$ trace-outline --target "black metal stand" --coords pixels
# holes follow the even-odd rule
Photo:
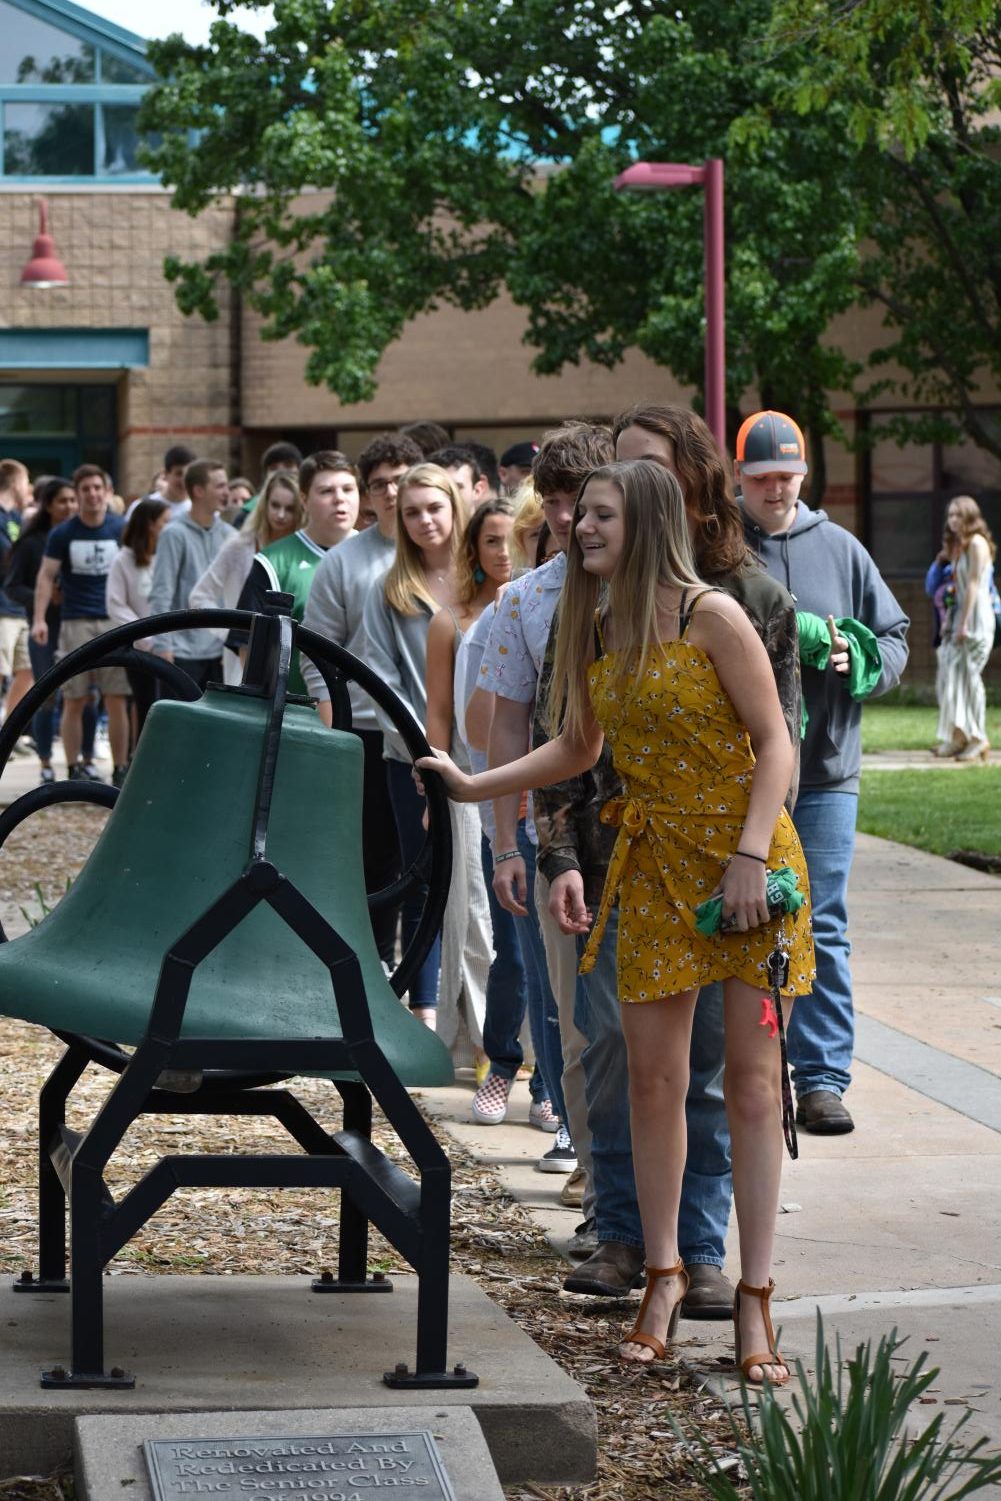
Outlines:
[[[259,675],[242,690],[271,698],[271,713],[264,736],[249,859],[238,879],[178,940],[163,959],[145,1037],[131,1057],[113,1044],[75,1035],[41,1091],[39,1106],[39,1276],[23,1273],[16,1290],[71,1293],[72,1357],[68,1366],[54,1365],[41,1375],[44,1388],[129,1388],[135,1378],[117,1366],[104,1368],[103,1268],[177,1188],[184,1186],[338,1188],[342,1195],[337,1277],[325,1272],[312,1286],[318,1292],[392,1291],[388,1278],[367,1275],[368,1227],[373,1223],[419,1276],[415,1371],[401,1362],[383,1378],[389,1386],[474,1387],[478,1380],[460,1365],[448,1370],[447,1343],[451,1187],[449,1160],[378,1045],[356,954],[267,855],[269,821],[295,627],[278,597],[264,616],[205,611],[158,617],[114,632],[68,656],[27,695],[45,698],[59,684],[136,636],[196,623],[253,625],[248,669]],[[342,1036],[330,1039],[181,1039],[189,988],[198,967],[260,902],[269,905],[328,970]],[[135,1119],[149,1112],[272,1116],[303,1151],[288,1155],[165,1156],[116,1203],[103,1180],[107,1164]],[[305,1073],[346,1073],[356,1076],[334,1085],[343,1100],[343,1130],[329,1134],[287,1087],[259,1092],[255,1086]],[[427,750],[418,726],[369,670],[323,639],[301,631],[300,644],[330,668],[356,675],[397,720],[415,756]],[[426,948],[439,924],[447,895],[449,856],[447,805],[437,778],[429,789],[432,833],[440,859],[418,937]],[[96,1060],[120,1075],[88,1130],[80,1136],[66,1128],[66,1104],[85,1067]],[[372,1143],[372,1102],[376,1100],[417,1170],[413,1178]],[[20,733],[16,709],[0,733],[0,766]],[[202,1079],[191,1093],[161,1087],[176,1072]],[[27,812],[14,807],[0,833],[0,843]],[[66,1206],[71,1229],[70,1280],[66,1278]]]

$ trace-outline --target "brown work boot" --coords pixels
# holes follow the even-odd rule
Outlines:
[[[682,1318],[707,1320],[728,1320],[732,1318],[734,1299],[734,1288],[715,1264],[695,1262],[686,1265],[690,1281],[681,1307]]]
[[[564,1206],[572,1208],[581,1208],[587,1181],[584,1169],[578,1166],[565,1182],[560,1194],[560,1201]]]
[[[615,1241],[599,1243],[597,1250],[568,1275],[563,1284],[563,1289],[568,1292],[615,1298],[626,1296],[644,1281],[644,1248]]]
[[[854,1121],[839,1096],[831,1090],[819,1089],[801,1096],[798,1100],[795,1123],[810,1133],[824,1135],[845,1134],[854,1130]]]

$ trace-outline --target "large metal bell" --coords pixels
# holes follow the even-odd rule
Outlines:
[[[210,689],[197,703],[159,702],[150,713],[122,794],[81,874],[52,913],[30,932],[0,946],[0,1011],[50,1028],[132,1046],[144,1039],[162,959],[176,941],[237,878],[246,865],[269,701],[238,692]],[[363,752],[356,736],[324,728],[313,709],[289,704],[284,713],[268,838],[268,859],[291,880],[358,955],[376,1040],[399,1079],[409,1087],[448,1084],[453,1076],[448,1053],[434,1033],[408,1011],[391,989],[377,954],[367,905],[362,858]],[[266,903],[260,903],[195,971],[182,1027],[181,1038],[329,1038],[342,1036],[329,972]]]

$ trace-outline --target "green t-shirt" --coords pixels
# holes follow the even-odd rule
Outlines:
[[[274,589],[294,596],[292,615],[296,621],[302,621],[316,569],[326,552],[301,530],[271,545],[256,555],[238,604],[239,609],[261,610],[265,593]],[[294,652],[287,690],[291,693],[307,694],[307,689],[299,667],[298,652]]]

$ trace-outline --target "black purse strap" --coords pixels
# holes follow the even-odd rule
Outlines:
[[[781,1072],[782,1120],[784,1138],[791,1160],[798,1159],[798,1141],[795,1119],[795,1110],[789,1069],[781,990],[788,980],[789,955],[777,945],[768,957],[767,968],[771,990],[771,996],[777,1022],[780,1048]]]

